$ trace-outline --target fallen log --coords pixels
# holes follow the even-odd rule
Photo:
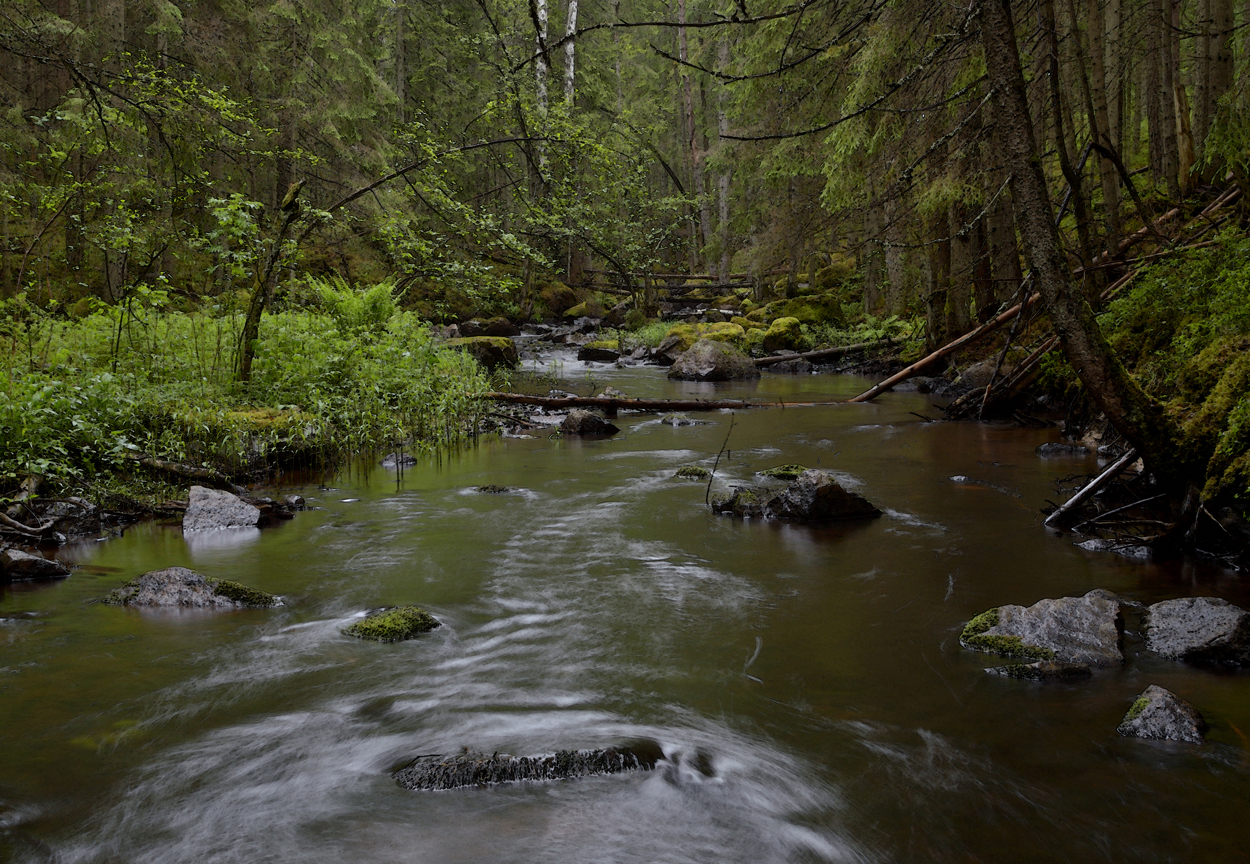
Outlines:
[[[881,340],[823,349],[807,352],[784,355],[778,355],[755,359],[754,362],[757,367],[764,367],[794,360],[805,360],[820,359],[839,356],[861,350],[892,345],[893,339]]]
[[[1064,514],[1076,507],[1117,476],[1129,465],[1137,459],[1137,453],[1135,449],[1131,449],[1095,478],[1079,490],[1066,502],[1047,517],[1044,521],[1043,525],[1050,525]]]
[[[199,481],[203,484],[237,493],[244,490],[224,475],[214,469],[172,462],[141,453],[127,453],[126,458],[148,468],[181,477]]]
[[[28,526],[10,517],[4,513],[0,513],[0,525],[11,531],[30,538],[39,538],[51,531],[54,521],[50,521],[43,525],[39,526]]]
[[[1014,318],[1040,300],[1041,294],[1035,293],[1025,301],[1004,312],[972,331],[954,340],[922,359],[849,400],[852,403],[867,402],[904,380],[913,376],[939,359],[963,347],[976,341]]]
[[[516,404],[526,404],[556,410],[576,408],[601,408],[608,412],[620,410],[659,411],[691,411],[732,410],[751,408],[819,407],[847,404],[843,401],[805,402],[751,402],[735,399],[709,400],[687,399],[646,399],[603,397],[549,397],[500,392],[487,392],[482,398]]]

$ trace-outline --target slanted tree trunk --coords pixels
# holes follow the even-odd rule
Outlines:
[[[1004,158],[1012,177],[1011,185],[1022,240],[1032,273],[1070,364],[1110,423],[1139,451],[1151,471],[1169,491],[1182,496],[1192,482],[1194,465],[1189,464],[1181,450],[1179,429],[1126,371],[1101,333],[1090,305],[1072,281],[1063,253],[1030,116],[1009,0],[981,0],[981,26],[989,82],[995,93],[995,117],[1003,126]]]

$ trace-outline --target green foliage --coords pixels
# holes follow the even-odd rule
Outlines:
[[[397,311],[393,281],[388,279],[369,288],[352,287],[341,275],[336,273],[326,278],[310,278],[311,287],[319,294],[323,307],[333,320],[342,334],[376,334],[382,332],[387,323]]]

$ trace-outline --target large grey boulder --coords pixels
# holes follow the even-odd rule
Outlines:
[[[266,608],[283,605],[276,596],[230,581],[209,579],[187,568],[172,567],[161,570],[147,572],[110,593],[105,599],[107,603],[137,607],[159,607],[213,609],[248,608]]]
[[[619,432],[619,428],[594,412],[583,409],[572,409],[559,426],[561,434],[580,436],[609,436]]]
[[[1132,705],[1116,730],[1123,736],[1157,740],[1168,740],[1199,744],[1204,742],[1204,734],[1208,727],[1202,715],[1189,703],[1161,687],[1150,685]]]
[[[787,488],[767,502],[763,509],[768,518],[789,519],[811,522],[850,518],[879,516],[881,511],[861,496],[845,489],[826,472],[819,469],[809,469],[803,471]]]
[[[232,493],[200,486],[192,486],[190,490],[188,506],[183,519],[183,531],[211,530],[229,528],[256,527],[261,515],[261,510],[245,502]]]
[[[676,358],[668,373],[670,379],[698,381],[720,381],[758,378],[760,373],[750,357],[726,343],[709,339],[701,339]]]
[[[1208,597],[1188,597],[1160,602],[1148,607],[1143,621],[1146,647],[1153,652],[1171,659],[1245,664],[1250,663],[1250,613],[1220,598]]]
[[[1123,620],[1119,603],[1105,596],[1106,592],[1096,589],[1083,596],[1041,600],[1029,607],[1006,605],[987,610],[969,621],[961,634],[960,643],[965,648],[1012,657],[1105,667],[1123,664],[1122,642]]]
[[[34,580],[64,578],[70,574],[70,569],[60,562],[25,552],[13,547],[0,548],[0,578],[8,580]]]

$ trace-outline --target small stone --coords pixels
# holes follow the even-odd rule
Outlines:
[[[1107,539],[1095,538],[1074,545],[1083,550],[1093,552],[1109,552],[1138,561],[1149,561],[1153,554],[1151,548],[1143,545],[1127,544]]]
[[[261,511],[230,492],[198,486],[191,486],[188,505],[183,521],[183,531],[209,530],[244,527],[255,527],[260,519]]]
[[[1208,597],[1187,597],[1160,602],[1148,607],[1143,622],[1146,646],[1150,651],[1170,659],[1193,661],[1208,661],[1244,665],[1250,663],[1250,613],[1220,598]]]
[[[660,423],[674,427],[680,427],[697,425],[701,425],[704,421],[693,420],[684,414],[667,414],[660,418]]]
[[[70,569],[59,561],[28,553],[12,547],[0,548],[0,575],[9,580],[37,580],[66,578],[70,573]]]
[[[619,428],[594,412],[582,409],[572,409],[559,426],[560,432],[566,435],[587,436],[609,436],[620,432]]]
[[[625,393],[611,386],[606,386],[602,392],[598,394],[598,398],[624,399],[629,398]]]
[[[1024,664],[1012,664],[984,669],[987,673],[1024,680],[1057,680],[1084,677],[1089,677],[1092,673],[1089,665],[1045,660]]]
[[[292,511],[302,511],[307,509],[307,505],[305,500],[302,496],[295,494],[291,494],[281,498],[281,504],[285,507]]]
[[[1163,688],[1151,684],[1132,705],[1117,729],[1121,736],[1157,740],[1167,740],[1198,744],[1204,743],[1204,734],[1208,727],[1202,715],[1189,703]]]
[[[1084,446],[1072,444],[1055,442],[1049,442],[1038,446],[1035,450],[1036,455],[1042,458],[1062,458],[1066,457],[1077,458],[1084,458],[1090,454]]]
[[[1016,605],[1005,605],[988,610],[969,621],[961,634],[960,643],[963,647],[1004,656],[1099,666],[1111,666],[1123,663],[1122,643],[1123,621],[1119,603],[1092,592],[1084,596],[1041,600],[1027,608]]]

